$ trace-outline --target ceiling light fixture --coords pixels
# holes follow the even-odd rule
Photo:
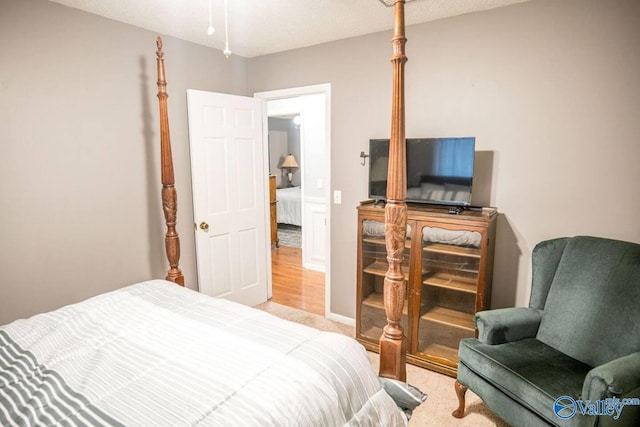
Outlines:
[[[229,58],[232,52],[229,48],[228,27],[228,5],[227,0],[225,0],[224,3],[225,25],[225,49],[223,52],[226,58]]]
[[[394,5],[396,1],[396,0],[378,0],[386,6],[389,7],[395,6]],[[409,3],[410,2],[415,0],[405,0],[405,3]]]
[[[229,47],[228,24],[228,1],[224,0],[224,7],[225,41],[225,48],[223,52],[226,58],[230,57],[232,53]],[[214,34],[215,30],[212,23],[212,0],[208,0],[209,10],[209,25],[207,31],[208,35],[210,36]]]
[[[212,35],[215,31],[215,29],[212,24],[212,0],[209,0],[209,26],[207,31],[208,35]]]

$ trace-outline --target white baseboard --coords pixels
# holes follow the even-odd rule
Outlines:
[[[309,263],[304,263],[303,268],[320,272],[325,273],[325,267],[324,265],[320,265]]]
[[[355,319],[341,315],[333,313],[326,313],[326,318],[330,320],[345,324],[349,326],[351,326],[355,327]]]

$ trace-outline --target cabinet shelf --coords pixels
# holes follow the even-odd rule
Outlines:
[[[386,244],[385,237],[383,236],[366,236],[362,238],[362,242],[365,243],[377,245],[381,246],[385,246]],[[406,240],[405,241],[405,247],[406,249],[410,249],[411,243],[412,242],[408,239]]]
[[[382,310],[384,313],[384,297],[382,293],[374,292],[367,297],[362,301],[362,304],[370,307]],[[408,315],[408,305],[406,299],[403,308],[403,315]]]
[[[361,331],[361,333],[363,336],[372,338],[377,339],[382,336],[383,330],[383,329],[378,327],[372,326],[365,330]]]
[[[429,357],[432,357],[446,360],[447,361],[453,361],[456,365],[458,361],[458,348],[455,348],[444,345],[433,343],[419,349],[419,352],[424,354]]]
[[[475,315],[459,311],[436,306],[427,311],[426,313],[421,316],[422,319],[466,330],[475,332],[475,327],[473,319]]]
[[[460,246],[451,245],[439,243],[430,243],[423,247],[423,252],[432,252],[445,254],[450,255],[454,255],[467,257],[480,258],[480,250],[479,248]]]
[[[467,278],[451,274],[438,272],[430,276],[423,281],[423,285],[432,286],[454,290],[474,294],[477,292],[477,279]]]
[[[478,266],[468,262],[454,262],[447,260],[443,260],[423,259],[423,267],[438,270],[451,270],[459,273],[463,273],[475,275],[479,274]]]
[[[386,273],[388,269],[388,261],[379,259],[365,267],[363,270],[366,273],[378,276],[385,277]],[[407,281],[409,274],[407,266],[403,265],[403,270],[404,280]]]

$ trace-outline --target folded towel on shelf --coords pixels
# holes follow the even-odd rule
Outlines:
[[[363,220],[363,226],[362,235],[370,237],[380,237],[385,235],[385,224],[386,223],[372,220]],[[406,237],[410,238],[411,233],[411,229],[410,225],[407,225],[406,233]]]
[[[423,241],[428,242],[441,243],[459,246],[469,246],[479,248],[481,244],[481,233],[476,231],[460,230],[450,230],[434,227],[423,227]]]

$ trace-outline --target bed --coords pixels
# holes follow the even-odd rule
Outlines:
[[[16,321],[0,329],[0,425],[150,425],[270,426],[404,425],[404,421],[395,404],[381,387],[363,348],[349,337],[320,331],[280,319],[265,312],[220,299],[212,298],[164,280],[154,280],[125,287],[55,311]]]
[[[168,122],[166,85],[162,41],[157,38],[158,95],[160,111],[162,202],[166,225],[165,244],[169,269],[164,280],[154,280],[130,285],[54,311],[19,320],[0,327],[0,425],[57,425],[72,426],[101,425],[314,426],[404,426],[408,419],[382,386],[362,346],[353,339],[339,334],[323,332],[277,318],[267,313],[221,299],[215,299],[185,288],[183,275],[179,267],[180,243],[176,227],[176,193]],[[390,166],[386,229],[390,264],[385,283],[385,304],[389,321],[381,339],[380,378],[405,381],[406,376],[404,334],[399,324],[404,299],[400,268],[403,256],[392,251],[399,240],[404,245],[406,214],[402,215],[404,165]],[[404,0],[395,2],[394,81],[391,158],[404,158],[397,138],[404,137],[404,119],[402,104],[402,76],[404,36]]]
[[[298,187],[292,187],[277,189],[276,191],[277,205],[277,222],[280,223],[298,226],[302,226],[301,217],[301,187],[297,186]]]

